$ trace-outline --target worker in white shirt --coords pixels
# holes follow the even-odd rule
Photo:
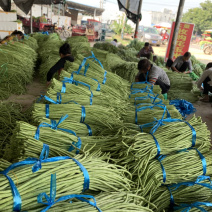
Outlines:
[[[169,70],[170,66],[171,68],[174,72],[180,73],[184,73],[187,74],[192,72],[192,64],[190,59],[191,55],[191,53],[190,52],[186,52],[183,56],[180,56],[176,58],[174,62],[170,59],[167,60],[167,64],[166,65]],[[188,68],[188,72],[187,70]]]
[[[111,44],[117,47],[118,46],[118,42],[117,39],[113,39],[115,40],[111,41]]]
[[[209,95],[208,95],[210,91],[212,94],[212,62],[211,62],[209,63],[208,63],[205,70],[200,78],[197,82],[197,87],[201,90],[203,90],[204,97],[201,99],[200,100],[205,102],[209,102]],[[202,86],[203,83],[203,88]]]

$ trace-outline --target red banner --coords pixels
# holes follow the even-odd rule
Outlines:
[[[189,50],[189,49],[191,38],[193,33],[194,25],[195,24],[184,23],[180,23],[180,27],[178,35],[175,49],[173,59],[174,61],[178,56],[185,55],[183,54]],[[165,58],[165,62],[166,62],[169,56],[169,54],[171,46],[171,41],[172,41],[175,24],[173,21],[171,31],[168,44]]]

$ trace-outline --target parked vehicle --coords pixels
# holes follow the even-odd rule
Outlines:
[[[139,39],[143,42],[149,42],[150,44],[160,46],[162,43],[162,37],[161,37],[156,29],[152,27],[140,26],[139,25],[138,34],[138,39]]]
[[[98,21],[93,19],[86,19],[88,20],[81,25],[73,26],[72,29],[72,36],[79,36],[86,35],[89,41],[100,40],[101,40],[102,36],[102,26],[101,22]]]
[[[117,34],[111,29],[106,29],[106,37],[112,37]]]

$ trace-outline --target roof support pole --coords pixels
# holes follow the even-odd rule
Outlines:
[[[136,39],[137,38],[138,30],[140,20],[141,19],[137,18],[136,26],[135,30],[134,39]],[[139,0],[138,10],[137,15],[139,15],[141,11],[142,4],[142,0]]]
[[[30,29],[31,35],[33,32],[33,26],[32,13],[32,8],[31,6],[30,15]]]
[[[126,14],[124,14],[123,27],[121,33],[121,38],[123,41],[124,35],[125,26],[127,22],[127,18]],[[125,6],[128,10],[129,8],[129,0],[126,0],[126,6]]]

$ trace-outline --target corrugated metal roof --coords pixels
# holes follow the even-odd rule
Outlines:
[[[68,7],[68,8],[77,10],[84,15],[89,15],[93,16],[96,9],[96,16],[101,16],[104,11],[104,9],[100,8],[93,7],[88,5],[81,4],[74,2],[70,1],[66,1],[66,3]]]

